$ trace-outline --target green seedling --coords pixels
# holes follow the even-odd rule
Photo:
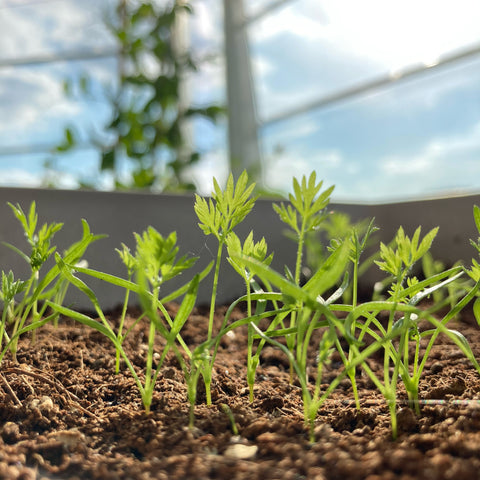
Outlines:
[[[135,273],[138,269],[138,259],[131,254],[130,250],[126,245],[122,243],[122,249],[116,249],[117,252],[120,258],[127,270],[127,279],[130,283]],[[118,341],[122,344],[130,331],[141,321],[142,317],[140,316],[128,330],[125,334],[124,331],[124,326],[129,303],[131,290],[129,288],[125,288],[125,294],[120,319],[117,334]],[[115,373],[118,374],[120,370],[120,366],[121,352],[117,348],[116,352]]]
[[[121,259],[127,266],[129,276],[128,280],[90,269],[67,264],[58,254],[55,258],[64,277],[81,291],[87,295],[99,316],[100,322],[96,321],[85,315],[49,301],[49,305],[58,312],[95,329],[105,335],[115,346],[117,358],[122,358],[133,377],[139,390],[145,411],[149,413],[152,400],[155,384],[167,354],[171,349],[177,357],[186,375],[189,388],[189,400],[194,402],[196,390],[192,394],[190,390],[196,386],[196,381],[191,379],[197,374],[195,369],[190,372],[177,345],[177,341],[189,358],[193,358],[192,353],[181,337],[180,331],[194,307],[200,280],[206,276],[211,268],[212,264],[186,284],[163,300],[159,299],[160,287],[167,281],[175,277],[192,266],[196,259],[185,257],[177,258],[176,233],[171,233],[168,237],[164,237],[151,226],[141,235],[135,233],[136,249],[134,257],[125,246],[120,252]],[[127,292],[135,292],[138,296],[144,312],[141,316],[127,332],[123,334],[123,322],[116,333],[108,322],[94,293],[84,282],[74,275],[75,272],[83,273],[121,287]],[[147,318],[149,322],[145,371],[143,381],[134,366],[128,358],[123,347],[123,343],[130,330],[143,318]],[[176,316],[173,320],[165,307],[165,303],[182,295],[185,295]],[[156,345],[156,333],[164,338],[166,343],[158,361],[154,364]],[[132,275],[137,280],[132,282]],[[158,315],[160,310],[163,319]]]
[[[229,420],[231,425],[231,429],[234,436],[238,436],[240,434],[239,433],[234,416],[230,408],[227,404],[223,403],[222,402],[221,407],[223,411],[227,416]]]
[[[404,295],[405,283],[412,282],[408,277],[413,265],[427,253],[438,231],[438,228],[432,230],[420,241],[420,227],[416,230],[411,240],[405,233],[401,226],[396,234],[396,248],[389,247],[382,243],[380,244],[381,260],[375,262],[379,268],[392,276],[394,280],[390,292],[390,297],[394,307],[390,311],[386,332],[392,331],[394,327],[396,308]],[[398,351],[391,345],[386,345],[384,357],[384,363],[383,394],[388,404],[392,421],[392,430],[396,437],[396,400],[397,384],[402,363],[402,356],[406,351],[408,363],[408,342],[410,331],[410,327],[416,324],[410,313],[406,313],[400,325],[402,326],[399,343]],[[393,373],[390,375],[390,361],[394,358]],[[414,396],[416,392],[409,391],[409,397]]]
[[[468,303],[472,296],[463,298],[442,320],[438,320],[433,314],[435,310],[423,309],[418,306],[419,302],[441,288],[445,288],[449,283],[457,280],[462,273],[461,268],[457,267],[441,273],[405,289],[402,298],[394,302],[389,300],[366,302],[351,310],[339,305],[331,306],[336,310],[349,311],[346,321],[346,328],[351,329],[351,325],[355,323],[355,329],[359,332],[356,336],[358,342],[363,343],[364,337],[369,336],[384,346],[384,374],[383,383],[376,376],[367,363],[362,364],[363,369],[385,398],[390,408],[393,438],[397,436],[396,406],[397,379],[401,378],[405,386],[410,401],[418,413],[419,404],[418,399],[418,390],[420,378],[431,350],[439,333],[443,333],[451,339],[473,363],[476,369],[477,364],[468,344],[461,334],[446,327],[447,323]],[[386,311],[404,315],[386,327],[378,320],[378,314]],[[419,324],[422,320],[426,320],[432,324],[434,329],[420,331]],[[429,337],[429,341],[422,354],[420,340]],[[392,375],[389,370],[392,362],[394,366]],[[413,343],[413,359],[409,350]],[[395,343],[391,341],[385,339],[395,339]]]
[[[220,267],[222,259],[223,249],[229,236],[237,225],[242,222],[254,206],[256,198],[251,197],[255,187],[254,183],[249,184],[248,174],[244,171],[240,176],[235,184],[231,173],[228,178],[225,190],[222,190],[215,178],[213,179],[214,185],[214,190],[209,200],[196,195],[194,210],[200,222],[199,226],[206,236],[213,235],[218,243],[212,289],[207,337],[207,342],[213,339],[213,326]],[[211,405],[211,385],[213,364],[208,361],[202,370],[202,375],[205,383],[207,404]]]
[[[420,378],[432,347],[439,333],[444,333],[454,341],[474,364],[476,369],[478,366],[466,341],[460,333],[446,328],[447,323],[474,297],[471,293],[458,302],[441,321],[437,320],[429,310],[423,310],[416,307],[420,301],[457,280],[463,273],[461,267],[456,267],[421,281],[410,275],[412,268],[428,251],[437,233],[438,228],[433,229],[420,241],[421,228],[417,228],[411,240],[400,227],[396,236],[396,249],[380,244],[381,260],[375,262],[381,269],[390,274],[393,279],[389,293],[389,316],[386,329],[375,319],[380,310],[371,308],[366,317],[368,323],[372,322],[383,337],[395,330],[399,332],[398,344],[389,341],[385,344],[383,385],[365,363],[364,368],[386,399],[390,410],[393,437],[397,436],[396,411],[396,397],[398,378],[402,379],[411,403],[419,414],[418,390]],[[422,318],[427,320],[436,328],[421,332],[418,325]],[[401,306],[417,308],[417,310],[403,311],[403,316],[397,320],[395,316]],[[427,337],[431,337],[422,356],[420,340]],[[408,352],[412,342],[414,347],[413,360]],[[368,330],[364,324],[362,334]],[[393,373],[389,370],[393,362]],[[367,331],[372,334],[372,329]]]
[[[353,266],[351,289],[352,294],[351,303],[352,309],[356,309],[358,298],[358,282],[360,266],[360,259],[372,235],[378,230],[374,225],[374,219],[372,219],[366,228],[363,229],[364,233],[361,239],[356,228],[352,229],[349,236],[344,242],[349,243],[350,248],[349,255],[349,259]],[[360,401],[356,381],[356,368],[348,368],[348,373],[352,386],[355,401],[357,409],[360,410]],[[347,355],[343,350],[341,343],[336,341],[337,349],[345,366],[350,365],[353,359],[353,350],[349,349]],[[332,240],[332,244],[329,250],[333,251],[343,244],[337,240]],[[355,325],[352,322],[349,333],[353,339],[355,336]]]
[[[348,284],[348,275],[344,280],[343,285],[325,300],[319,293],[323,289],[322,282],[331,283],[339,274],[323,265],[321,269],[322,273],[311,278],[317,281],[301,287],[294,282],[252,258],[241,257],[243,262],[256,270],[260,278],[269,282],[280,290],[276,299],[273,293],[263,295],[270,296],[278,302],[283,301],[284,305],[283,310],[290,313],[296,308],[297,320],[296,326],[283,329],[269,329],[261,331],[256,322],[249,319],[252,326],[260,340],[280,348],[286,355],[296,374],[302,390],[305,423],[309,426],[310,440],[314,442],[314,429],[317,413],[328,397],[350,370],[362,365],[368,358],[386,342],[393,338],[398,332],[391,332],[385,339],[381,339],[360,352],[356,340],[352,338],[344,323],[333,314],[332,303],[341,298]],[[323,369],[329,361],[331,353],[336,349],[340,338],[346,338],[349,342],[354,354],[343,372],[332,381],[325,392],[321,391]],[[314,331],[319,328],[325,329],[318,347],[316,380],[313,390],[310,385],[309,370],[307,363],[307,353]],[[324,263],[331,261],[331,268],[341,256],[348,257],[348,242],[344,242],[343,247],[336,249]],[[295,335],[297,339],[297,348],[293,351],[275,338],[283,338],[287,335]],[[271,313],[279,315],[281,311]]]
[[[28,319],[32,325],[38,325],[46,313],[46,300],[53,299],[61,303],[66,293],[67,283],[59,276],[59,268],[55,265],[44,273],[44,266],[47,261],[56,250],[56,246],[51,245],[54,236],[63,226],[59,223],[45,224],[38,228],[38,216],[36,212],[36,203],[32,202],[27,216],[19,205],[8,204],[22,226],[26,239],[30,247],[30,253],[26,254],[15,246],[6,243],[4,244],[21,256],[30,265],[30,275],[28,279],[23,281],[13,281],[13,273],[6,274],[2,272],[2,298],[4,302],[4,308],[0,340],[8,343],[14,360],[16,360],[17,343],[19,337],[18,332],[24,329]],[[67,261],[74,263],[79,262],[87,248],[91,243],[103,237],[103,235],[92,235],[88,225],[83,219],[83,236],[81,240],[68,248],[64,254]],[[7,333],[6,324],[12,324],[11,332]],[[15,302],[15,296],[21,295],[20,301]],[[32,327],[32,336],[36,329]],[[55,322],[58,317],[54,317]]]
[[[147,286],[150,281],[145,273],[145,264],[138,272],[139,284],[143,286],[140,295],[141,304],[146,315],[150,322],[150,332],[148,342],[148,350],[145,375],[145,382],[142,393],[142,399],[147,414],[149,411],[155,384],[168,351],[172,349],[182,369],[187,385],[187,395],[190,406],[189,427],[194,428],[194,409],[197,393],[197,386],[200,370],[197,365],[198,360],[192,353],[181,337],[181,330],[195,306],[200,278],[198,274],[188,283],[189,287],[177,312],[174,319],[171,319],[165,308],[160,309],[168,325],[165,325],[159,315],[159,304],[156,297],[151,295]],[[166,344],[155,369],[153,363],[155,336],[156,331],[166,340]],[[176,344],[177,340],[189,360],[188,365]]]
[[[480,366],[465,338],[458,332],[448,328],[448,323],[475,298],[474,311],[480,324],[480,263],[473,259],[470,270],[458,265],[448,269],[432,262],[429,251],[438,229],[433,229],[422,238],[420,226],[410,239],[400,227],[393,242],[380,245],[380,251],[361,263],[361,258],[375,230],[373,221],[359,229],[339,232],[338,239],[330,232],[331,243],[306,281],[301,280],[308,238],[323,225],[324,215],[333,187],[323,191],[314,173],[298,182],[295,178],[289,205],[280,204],[273,207],[283,222],[289,226],[297,244],[295,267],[281,274],[270,267],[273,254],[268,254],[265,239],[255,242],[253,231],[242,242],[234,231],[254,206],[253,184],[249,184],[247,174],[243,173],[235,184],[231,175],[223,192],[215,179],[211,200],[196,197],[195,210],[203,233],[215,236],[218,243],[216,260],[171,294],[161,297],[164,284],[190,268],[196,259],[178,256],[176,233],[164,237],[151,226],[142,235],[135,234],[136,247],[133,254],[125,244],[117,251],[127,271],[126,279],[82,266],[79,262],[89,244],[101,236],[91,235],[87,222],[83,221],[83,238],[60,255],[50,243],[61,224],[45,225],[37,231],[37,217],[33,203],[27,216],[19,207],[11,207],[22,225],[32,251],[27,255],[11,245],[31,266],[32,276],[26,280],[15,279],[13,273],[2,272],[0,295],[4,305],[0,327],[0,362],[8,351],[16,352],[18,338],[62,314],[97,330],[112,342],[116,350],[115,372],[120,372],[122,362],[135,380],[146,412],[150,411],[156,381],[169,352],[175,356],[185,376],[190,407],[189,425],[193,426],[198,380],[203,376],[209,405],[213,367],[223,336],[244,326],[248,329],[247,383],[252,401],[256,371],[263,346],[268,343],[282,350],[289,360],[291,377],[296,376],[301,387],[305,421],[311,441],[315,441],[314,428],[319,409],[344,378],[349,377],[358,409],[360,404],[355,378],[358,370],[363,370],[386,400],[390,413],[393,438],[397,436],[396,410],[398,383],[403,382],[411,403],[419,413],[419,381],[438,335],[444,334],[454,342],[480,373]],[[195,304],[200,283],[214,266],[209,320],[205,341],[192,349],[182,339],[182,330]],[[246,292],[229,306],[221,326],[214,331],[213,318],[224,246],[228,252],[227,260],[244,280]],[[124,303],[118,328],[114,329],[105,316],[96,295],[77,274],[90,276],[124,289]],[[382,298],[374,295],[370,302],[358,303],[358,279],[365,264],[374,260],[379,268],[388,274],[388,292]],[[123,342],[140,321],[146,321],[148,329],[145,365],[142,372],[126,355]],[[73,285],[89,298],[98,316],[98,321],[61,304],[67,285]],[[340,354],[344,368],[322,392],[322,377],[334,351]],[[129,328],[124,327],[131,294],[137,295],[143,312]],[[383,350],[383,372],[378,378],[370,364],[372,354]],[[430,296],[450,309],[440,317],[437,305],[420,307],[421,302]],[[234,309],[245,301],[247,317],[232,321]],[[175,317],[169,314],[165,303],[180,298],[181,302]],[[415,265],[421,262],[426,279],[418,280],[412,273]],[[57,263],[43,274],[42,266],[53,254]],[[316,337],[316,370],[308,354]],[[480,208],[474,206],[474,220],[480,235]],[[223,407],[230,419],[234,433],[236,426],[230,411]],[[472,245],[480,252],[480,239]],[[470,279],[468,283],[462,280],[465,271]],[[48,306],[54,313],[45,317]],[[159,335],[163,340],[160,349],[157,340]],[[386,313],[388,317],[384,323],[380,317]]]
[[[10,339],[6,329],[8,325],[15,321],[15,296],[24,291],[27,286],[27,282],[18,280],[14,280],[14,276],[11,270],[7,275],[2,270],[1,293],[1,299],[3,303],[3,307],[2,318],[0,328],[0,338],[3,342],[4,337],[8,343]]]
[[[259,320],[268,316],[272,318],[266,333],[267,335],[278,334],[278,328],[285,333],[287,344],[291,352],[295,351],[301,366],[306,366],[306,354],[311,333],[307,326],[310,320],[307,311],[302,309],[302,301],[292,302],[284,302],[286,306],[278,308],[278,298],[272,290],[269,276],[262,269],[261,282],[268,290],[268,294],[253,279],[257,271],[255,265],[259,264],[263,268],[270,264],[270,257],[266,257],[266,247],[261,241],[256,250],[251,234],[247,239],[243,247],[237,237],[231,237],[227,243],[229,254],[228,260],[247,283],[247,305],[249,305],[250,288],[253,288],[257,296],[257,305],[254,317],[257,325]],[[308,180],[304,177],[301,184],[294,180],[295,198],[292,194],[290,198],[295,208],[283,204],[273,206],[284,222],[291,226],[298,244],[295,273],[293,276],[286,267],[285,281],[299,286],[305,236],[317,228],[323,220],[323,209],[328,203],[330,193],[333,187],[320,194],[322,183],[317,184],[313,173]],[[343,273],[348,257],[346,256],[347,244],[329,257],[325,261],[305,285],[305,290],[320,295],[336,284]],[[247,380],[249,387],[250,398],[252,402],[256,368],[259,363],[261,351],[266,341],[261,338],[253,355],[253,325],[249,324],[249,330],[247,369]],[[271,312],[265,312],[267,301],[266,294],[272,299],[275,310]],[[290,317],[289,329],[285,329],[285,321]],[[248,318],[253,318],[251,308],[247,313]],[[293,382],[293,365],[291,365],[290,371]],[[257,263],[248,263],[249,258]],[[297,321],[300,328],[295,328]]]
[[[297,245],[296,259],[294,273],[293,276],[287,268],[286,273],[293,280],[296,285],[300,285],[301,274],[303,265],[302,260],[304,254],[305,242],[308,233],[318,230],[319,226],[325,218],[325,209],[330,201],[330,196],[334,188],[334,185],[321,192],[323,182],[316,183],[316,175],[313,171],[308,179],[304,175],[300,184],[296,178],[293,179],[293,193],[289,194],[289,198],[290,204],[286,205],[282,202],[280,205],[274,204],[273,208],[279,216],[282,221],[292,229]],[[288,348],[293,351],[295,347],[295,337],[289,335],[286,338]],[[296,321],[296,313],[294,310],[290,316],[290,326],[294,329]],[[293,365],[290,369],[291,375],[291,381],[293,381]]]
[[[58,223],[44,224],[41,228],[37,230],[38,218],[36,211],[36,205],[33,201],[27,214],[25,214],[20,205],[15,205],[7,203],[22,226],[25,237],[31,249],[30,254],[26,254],[13,245],[5,243],[4,244],[20,255],[30,265],[31,273],[29,278],[24,284],[24,295],[21,301],[17,305],[15,312],[12,312],[13,330],[13,334],[21,328],[22,328],[30,312],[34,319],[39,317],[38,310],[38,299],[29,302],[30,294],[38,285],[40,269],[57,247],[51,246],[51,242],[55,234],[62,228],[63,224]],[[16,348],[15,344],[12,351],[13,355]]]
[[[176,246],[176,234],[172,233],[166,240],[151,226],[142,236],[134,234],[138,245],[134,256],[124,243],[121,250],[116,250],[127,269],[127,279],[122,278],[78,265],[70,265],[73,271],[93,277],[119,287],[125,290],[123,306],[118,329],[116,333],[117,341],[121,344],[138,323],[143,319],[143,315],[139,316],[126,332],[124,332],[124,325],[131,292],[140,295],[144,291],[137,283],[132,281],[134,276],[140,269],[140,265],[146,262],[151,264],[144,271],[150,271],[151,282],[157,282],[152,266],[156,264],[162,270],[158,265],[158,259],[153,258],[149,260],[149,257],[159,251],[155,247],[155,242],[162,244],[165,250],[169,251],[169,255],[163,256],[164,261],[170,256],[170,262],[175,260],[178,250]],[[191,267],[196,259],[189,259],[182,257],[174,268],[163,265],[163,271],[161,275],[162,281],[166,281],[180,274],[184,270]],[[190,287],[188,282],[175,291],[158,300],[158,308],[162,310],[165,304],[184,295]],[[212,266],[211,262],[199,275],[199,281],[203,280],[208,274]],[[120,351],[117,349],[115,370],[117,374],[120,369]]]
[[[171,233],[167,238],[163,238],[152,226],[142,236],[135,234],[137,244],[136,253],[137,266],[136,272],[141,290],[140,298],[142,306],[150,321],[149,326],[148,346],[145,379],[144,407],[148,413],[154,386],[167,352],[173,346],[177,336],[185,350],[189,351],[180,335],[180,331],[194,306],[198,289],[199,280],[197,275],[191,282],[190,287],[174,320],[167,321],[169,327],[160,328],[161,323],[157,313],[159,307],[166,318],[171,319],[164,307],[159,304],[158,300],[162,284],[181,273],[192,266],[196,260],[184,256],[177,260],[176,232]],[[155,335],[157,331],[167,340],[167,344],[157,365],[156,369],[153,368],[153,359],[155,344]]]
[[[260,292],[262,288],[254,281],[255,274],[255,270],[246,266],[238,259],[240,255],[248,256],[253,258],[265,265],[270,265],[273,258],[273,254],[267,255],[267,245],[263,237],[259,242],[255,243],[253,239],[253,231],[249,234],[242,245],[240,240],[236,234],[232,232],[227,238],[228,261],[238,274],[243,278],[246,287],[247,309],[247,317],[252,317],[252,304],[251,291],[253,286],[255,292]],[[254,336],[254,331],[253,326],[248,324],[247,357],[247,381],[249,389],[249,395],[250,401],[253,401],[254,395],[253,391],[255,380],[255,375],[259,360],[259,350],[255,356],[253,352]],[[265,300],[259,300],[256,313],[260,313],[264,311],[265,305]]]
[[[256,259],[242,255],[234,255],[235,261],[243,264],[255,271],[261,280],[275,286],[280,292],[254,294],[256,299],[273,300],[278,304],[283,303],[283,308],[269,312],[263,312],[259,315],[250,318],[250,325],[260,339],[260,346],[268,342],[280,347],[286,354],[292,368],[296,373],[302,388],[306,422],[312,427],[317,412],[325,398],[321,393],[320,387],[323,368],[330,356],[332,349],[339,341],[336,331],[340,331],[345,338],[347,334],[342,322],[335,317],[328,306],[341,297],[348,285],[348,275],[346,275],[341,286],[325,299],[321,296],[338,280],[348,260],[349,242],[345,242],[333,251],[320,268],[304,286],[300,287],[293,279],[285,277]],[[314,330],[322,327],[327,329],[323,336],[319,346],[317,374],[313,397],[309,385],[308,351]],[[272,322],[265,332],[260,332],[257,319],[272,316],[284,318],[288,314],[295,314],[296,320],[294,325],[290,324],[287,328],[276,328],[281,324]],[[287,345],[280,344],[274,337],[286,338],[292,336],[296,342],[293,350]]]

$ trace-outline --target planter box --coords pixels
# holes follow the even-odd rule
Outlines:
[[[12,243],[20,248],[27,248],[20,225],[6,203],[18,203],[27,211],[31,201],[36,200],[40,223],[57,221],[65,224],[55,238],[60,251],[81,237],[81,218],[86,218],[94,234],[106,233],[109,237],[90,245],[85,257],[90,267],[124,277],[125,269],[114,249],[120,247],[122,242],[133,248],[134,244],[133,232],[141,232],[151,225],[164,235],[177,230],[180,252],[200,257],[196,265],[195,270],[203,268],[214,258],[216,247],[215,238],[205,237],[199,227],[193,207],[195,199],[190,195],[160,195],[140,193],[131,193],[2,188],[0,192],[0,241]],[[460,260],[467,262],[476,255],[468,239],[477,237],[472,212],[472,205],[480,203],[480,195],[454,198],[377,205],[331,204],[330,209],[348,213],[353,221],[374,217],[376,225],[380,227],[379,238],[385,242],[390,241],[401,224],[410,235],[419,224],[425,232],[437,225],[441,228],[431,250],[433,255],[448,265]],[[293,266],[295,261],[294,244],[283,235],[284,226],[272,209],[272,201],[263,199],[257,201],[253,211],[239,227],[238,235],[245,235],[253,228],[256,240],[264,236],[268,242],[269,250],[275,252],[273,267],[282,272],[284,264]],[[217,302],[227,302],[244,293],[243,283],[230,266],[223,264]],[[119,289],[88,277],[87,282],[97,294],[105,310],[114,307],[123,300],[123,292]],[[0,249],[0,266],[4,271],[13,270],[17,278],[23,278],[28,272],[28,267],[22,259],[3,245]],[[91,308],[88,298],[71,288],[66,301],[75,304],[76,308]],[[198,303],[208,303],[212,283],[205,280],[200,288]],[[378,277],[378,271],[373,269],[362,280],[367,283],[373,283]],[[169,285],[170,290],[180,284],[181,277],[179,283]]]
[[[207,397],[200,378],[194,402],[185,383],[189,368],[171,350],[164,363],[156,363],[167,349],[156,343],[148,321],[137,322],[136,316],[127,316],[125,327],[136,326],[121,345],[128,362],[120,362],[119,374],[115,374],[115,345],[97,330],[67,319],[56,326],[50,323],[39,329],[35,338],[24,334],[20,340],[16,363],[8,355],[2,362],[0,442],[1,447],[0,478],[80,478],[84,479],[169,478],[263,478],[407,478],[450,480],[460,472],[462,478],[478,478],[478,440],[479,420],[476,392],[480,391],[480,369],[474,358],[480,358],[479,329],[467,308],[455,326],[473,348],[469,363],[447,336],[431,347],[420,387],[418,416],[408,405],[404,391],[396,397],[395,431],[392,412],[371,374],[381,383],[385,363],[379,350],[368,358],[368,369],[354,377],[360,396],[360,411],[353,404],[353,388],[338,376],[346,373],[337,358],[323,363],[320,390],[340,385],[307,423],[301,407],[307,382],[315,381],[313,372],[318,371],[319,345],[324,334],[315,327],[307,336],[305,373],[297,368],[299,383],[290,384],[289,359],[276,347],[264,346],[256,374],[253,403],[246,383],[248,328],[237,328],[222,337],[212,370],[212,407],[205,404]],[[151,224],[165,235],[176,229],[182,252],[200,256],[197,269],[204,267],[214,256],[216,241],[205,237],[197,225],[192,196],[4,189],[0,190],[1,239],[22,248],[22,230],[5,202],[20,203],[25,210],[35,199],[41,222],[63,221],[65,225],[55,238],[60,250],[80,239],[82,217],[87,219],[94,233],[106,233],[110,237],[92,244],[85,257],[93,268],[124,276],[124,269],[115,251],[123,241],[133,247],[133,231],[141,232]],[[480,202],[478,196],[452,199],[384,205],[331,205],[356,220],[375,216],[381,240],[388,242],[401,224],[410,235],[419,224],[426,230],[440,225],[440,232],[433,249],[434,256],[448,263],[477,256],[468,239],[476,236],[471,205]],[[275,254],[275,270],[294,264],[296,247],[282,233],[284,226],[272,210],[271,201],[260,200],[239,231],[241,237],[253,228],[258,236],[264,235]],[[194,351],[206,360],[210,350],[192,350],[206,338],[208,310],[198,308],[183,326],[181,334],[187,345],[185,351]],[[243,284],[227,263],[222,272],[218,301],[227,302],[243,293]],[[124,292],[90,277],[86,278],[107,310],[121,302]],[[17,278],[28,275],[28,265],[10,249],[0,247],[2,270],[14,269]],[[150,372],[148,357],[161,367],[144,412],[141,406],[142,381]],[[66,301],[75,309],[92,309],[90,303],[73,287]],[[198,303],[208,302],[212,282],[204,281]],[[367,285],[381,276],[377,268],[361,280]],[[120,319],[111,311],[111,325],[119,325]],[[351,350],[362,354],[373,345]],[[347,352],[339,341],[336,349]],[[398,433],[398,441],[392,441],[392,433]],[[391,381],[396,370],[389,368]],[[193,418],[194,428],[186,427]],[[220,319],[224,309],[217,310]]]

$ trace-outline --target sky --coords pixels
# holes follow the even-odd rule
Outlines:
[[[443,55],[480,45],[480,3],[474,0],[441,1],[343,0],[294,0],[251,23],[247,27],[255,87],[265,186],[274,190],[289,190],[292,170],[299,176],[315,170],[327,185],[335,184],[334,200],[352,202],[386,202],[480,191],[480,55],[433,69],[421,75],[277,122],[269,120],[294,108],[387,75],[394,76],[406,68],[419,65],[434,66]],[[99,93],[108,85],[114,85],[115,59],[92,61],[63,62],[42,65],[0,68],[0,152],[25,149],[29,146],[54,145],[59,141],[65,125],[73,125],[84,138],[108,121],[110,110],[99,94],[94,100],[65,98],[62,81],[86,70],[97,83]],[[113,48],[114,43],[102,24],[102,10],[112,1],[34,0],[0,0],[0,61],[61,53],[66,51]],[[222,0],[191,0],[195,14],[190,18],[191,44],[198,58],[210,58],[189,81],[191,101],[198,105],[225,101],[222,12]],[[214,126],[204,120],[193,126],[193,141],[203,154],[201,162],[193,173],[202,192],[210,191],[212,174],[222,180],[228,173],[226,122]],[[40,152],[0,156],[0,184],[34,186],[41,182],[40,170],[48,154]],[[96,177],[97,151],[85,149],[56,159],[57,166],[64,171],[60,184],[66,188],[75,188],[79,173],[86,179]],[[244,0],[247,14],[252,18],[273,0]],[[99,187],[109,188],[108,179]]]

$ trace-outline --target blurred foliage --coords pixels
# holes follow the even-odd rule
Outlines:
[[[195,190],[194,186],[188,178],[187,170],[200,159],[200,152],[190,150],[183,125],[191,119],[201,117],[215,121],[225,113],[225,109],[217,105],[210,105],[197,108],[184,104],[182,97],[182,83],[186,75],[198,69],[190,51],[179,48],[176,27],[181,15],[192,15],[192,6],[181,0],[167,2],[118,0],[115,10],[105,22],[118,42],[120,49],[118,64],[118,85],[113,94],[111,88],[104,92],[111,106],[113,116],[102,132],[94,132],[89,140],[100,150],[99,173],[112,173],[116,189],[134,188],[164,191]],[[94,97],[92,80],[87,73],[76,80],[75,85],[70,81],[65,81],[65,90],[68,96],[77,90],[85,99]],[[73,127],[65,128],[63,142],[57,148],[57,154],[69,151],[81,143]],[[125,171],[121,171],[126,159],[132,167],[130,177],[125,180]],[[55,177],[50,170],[48,178],[50,182]],[[46,166],[47,172],[53,163],[49,160]],[[83,183],[83,187],[94,186]]]

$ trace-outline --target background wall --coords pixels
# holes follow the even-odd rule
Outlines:
[[[91,244],[84,257],[92,268],[125,277],[126,272],[114,248],[120,248],[122,242],[134,249],[133,231],[140,233],[151,224],[164,236],[176,230],[181,253],[200,257],[194,269],[201,270],[215,257],[216,241],[211,237],[204,237],[193,209],[194,201],[193,196],[46,190],[5,188],[0,190],[0,241],[12,243],[26,252],[28,247],[20,226],[6,202],[19,203],[26,212],[32,200],[36,200],[40,226],[45,222],[63,222],[65,227],[54,237],[60,251],[81,238],[81,219],[86,218],[94,234],[106,233],[109,237]],[[329,206],[333,210],[343,211],[351,215],[352,221],[375,217],[375,224],[379,227],[378,238],[385,242],[390,241],[401,224],[410,236],[420,224],[424,233],[437,225],[441,228],[431,250],[434,257],[442,260],[448,265],[462,259],[467,264],[476,253],[468,240],[477,238],[472,212],[473,204],[480,204],[480,195],[455,198],[381,205],[353,205],[339,204]],[[272,209],[272,201],[259,199],[254,209],[237,231],[241,238],[253,229],[257,240],[265,236],[270,251],[275,252],[273,267],[281,271],[286,263],[293,269],[295,258],[294,243],[283,235],[284,227]],[[243,283],[226,261],[221,272],[218,302],[226,302],[243,294]],[[97,294],[104,308],[110,308],[118,304],[123,298],[123,291],[92,278],[85,278],[86,282]],[[0,244],[0,270],[13,270],[16,278],[23,278],[29,273],[28,265],[17,255],[5,246]],[[71,287],[67,300],[80,308],[91,308],[88,299]],[[211,276],[200,286],[199,303],[207,303],[211,289]],[[372,269],[362,281],[370,284],[380,278],[378,269]],[[166,286],[163,294],[180,285],[180,281]],[[191,279],[191,273],[185,272],[183,280]]]

